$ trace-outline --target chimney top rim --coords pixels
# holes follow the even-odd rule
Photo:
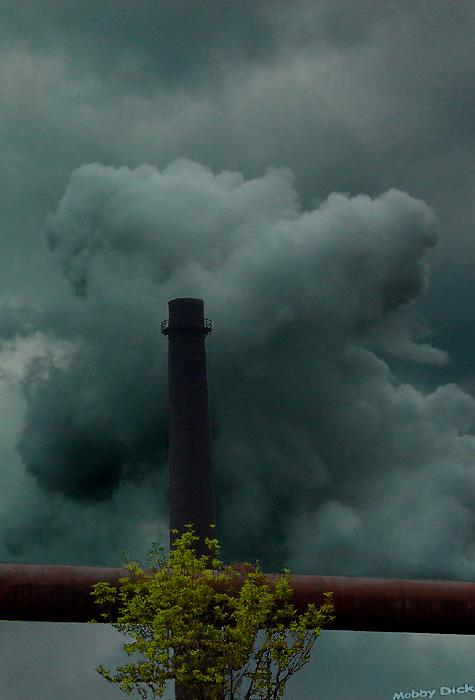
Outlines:
[[[176,301],[182,301],[189,302],[187,301],[194,302],[203,302],[203,299],[196,297],[175,297],[171,299],[170,299],[168,303]]]

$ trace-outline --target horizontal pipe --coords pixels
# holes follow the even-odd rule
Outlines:
[[[305,611],[309,603],[322,604],[324,592],[332,592],[336,618],[327,629],[393,632],[475,634],[475,582],[421,581],[309,575],[292,575],[293,602],[299,612]],[[106,581],[115,586],[119,585],[119,579],[129,574],[125,569],[48,565],[0,564],[0,619],[5,620],[64,622],[85,622],[98,618],[98,608],[90,594],[92,586],[99,581]],[[237,588],[243,580],[242,576],[236,582]],[[270,573],[269,580],[278,578]]]
[[[100,611],[91,594],[92,586],[101,581],[106,581],[115,586],[119,585],[119,579],[128,575],[128,570],[119,568],[82,567],[58,565],[37,565],[0,563],[0,620],[7,620],[61,622],[86,622],[99,617]]]
[[[325,628],[329,629],[371,631],[452,634],[475,634],[475,582],[435,581],[419,581],[395,579],[380,579],[349,577],[317,576],[313,575],[304,576],[294,575],[291,583],[294,593],[293,603],[299,611],[304,611],[309,603],[322,604],[324,591],[332,592],[332,598],[335,609],[335,620]]]

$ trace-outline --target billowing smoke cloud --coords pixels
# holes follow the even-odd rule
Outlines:
[[[166,340],[158,333],[170,297],[186,294],[202,296],[215,326],[208,347],[219,534],[226,559],[254,560],[274,571],[286,563],[295,571],[405,577],[474,578],[473,414],[475,337],[472,306],[475,298],[473,37],[475,10],[473,1],[264,0],[101,1],[5,0],[0,4],[0,155],[4,173],[0,203],[0,559],[4,561],[116,566],[125,550],[143,560],[151,541],[167,541],[167,491]],[[473,654],[468,637],[331,633],[323,636],[308,675],[289,688],[291,697],[345,699],[392,697],[398,691],[470,682]],[[107,664],[107,640],[75,624],[69,632],[51,625],[4,625],[0,677],[7,698],[112,697],[117,690],[92,677],[98,662]],[[442,232],[436,247],[434,215],[418,199],[435,208]],[[268,165],[292,170],[275,170],[262,177]],[[208,164],[215,175],[191,161]]]
[[[90,505],[104,503],[131,489],[145,489],[166,466],[166,340],[159,337],[159,321],[166,316],[166,301],[176,296],[201,296],[217,331],[208,341],[216,487],[221,537],[230,553],[247,559],[257,557],[267,566],[281,566],[284,560],[298,569],[347,574],[468,576],[473,573],[474,439],[470,434],[475,401],[454,384],[424,392],[408,383],[401,383],[391,370],[391,356],[408,363],[444,364],[448,357],[427,342],[428,331],[414,303],[427,289],[429,271],[425,254],[436,243],[438,223],[434,212],[423,202],[395,189],[374,198],[334,193],[315,209],[302,210],[289,170],[270,169],[264,176],[246,181],[240,173],[223,171],[219,175],[196,163],[181,158],[161,171],[145,164],[135,169],[87,165],[75,170],[57,210],[48,217],[43,235],[71,290],[36,314],[29,308],[16,317],[17,333],[40,332],[53,343],[63,343],[62,353],[47,352],[32,359],[21,381],[26,402],[25,423],[17,445],[26,469],[45,492]]]

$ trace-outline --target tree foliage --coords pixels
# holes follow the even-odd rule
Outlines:
[[[137,563],[128,561],[125,565],[129,572],[117,588],[103,582],[94,585],[93,596],[102,609],[102,617],[132,640],[123,646],[131,662],[119,667],[115,675],[101,666],[97,670],[105,679],[116,684],[128,695],[137,692],[141,698],[162,697],[168,680],[186,687],[193,700],[235,700],[240,697],[250,700],[281,700],[287,680],[309,661],[311,649],[324,624],[332,619],[331,593],[326,594],[324,605],[317,609],[312,603],[304,614],[298,614],[291,602],[290,574],[288,570],[270,581],[261,570],[250,567],[244,581],[232,567],[225,567],[218,557],[219,548],[217,540],[206,539],[209,555],[197,556],[194,549],[197,538],[190,526],[184,534],[176,539],[169,554],[155,544],[149,555],[149,569],[145,571]]]

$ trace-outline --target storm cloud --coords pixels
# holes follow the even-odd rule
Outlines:
[[[136,168],[84,165],[74,172],[56,209],[47,217],[43,237],[70,290],[42,310],[30,327],[57,342],[68,342],[68,350],[32,358],[21,381],[26,402],[25,422],[17,447],[27,471],[43,489],[76,501],[102,502],[133,481],[146,487],[148,476],[167,467],[166,346],[157,329],[168,299],[178,295],[203,297],[217,330],[209,343],[217,492],[220,523],[227,546],[262,559],[268,549],[253,542],[253,532],[262,528],[274,542],[269,563],[275,566],[285,558],[327,572],[423,575],[470,575],[472,569],[470,536],[473,478],[470,467],[475,447],[470,431],[475,401],[453,383],[426,393],[397,380],[390,370],[390,356],[414,363],[444,365],[448,355],[429,344],[416,301],[428,288],[427,252],[436,244],[439,225],[434,211],[423,202],[395,189],[374,197],[333,193],[316,208],[303,209],[288,169],[271,169],[261,177],[246,180],[240,172],[218,172],[183,158],[161,170],[145,164]],[[423,480],[431,481],[426,494],[432,505],[416,506],[404,494],[414,489],[420,495]],[[416,520],[421,546],[407,554],[404,543]],[[444,535],[434,525],[434,521],[444,522]]]
[[[167,340],[158,332],[171,297],[200,296],[216,330],[207,341],[217,515],[223,555],[231,560],[259,560],[270,571],[289,564],[295,572],[470,579],[474,578],[474,293],[474,4],[468,0],[447,0],[249,2],[85,0],[72,6],[50,0],[4,1],[0,8],[0,159],[2,170],[0,284],[0,557],[7,561],[117,566],[125,549],[141,559],[153,541],[167,541]],[[333,636],[322,651],[321,697],[346,699],[350,684],[356,697],[390,697],[398,689],[457,683],[461,643],[393,638],[376,669],[362,653],[380,646],[372,637]],[[9,697],[54,697],[61,686],[72,697],[110,697],[73,682],[73,670],[56,689],[16,682],[5,664],[0,666],[0,684]],[[16,630],[13,640],[34,636],[31,626]],[[314,697],[311,680],[295,696]],[[65,656],[57,649],[58,668],[67,668]],[[340,658],[353,680],[345,684]]]

